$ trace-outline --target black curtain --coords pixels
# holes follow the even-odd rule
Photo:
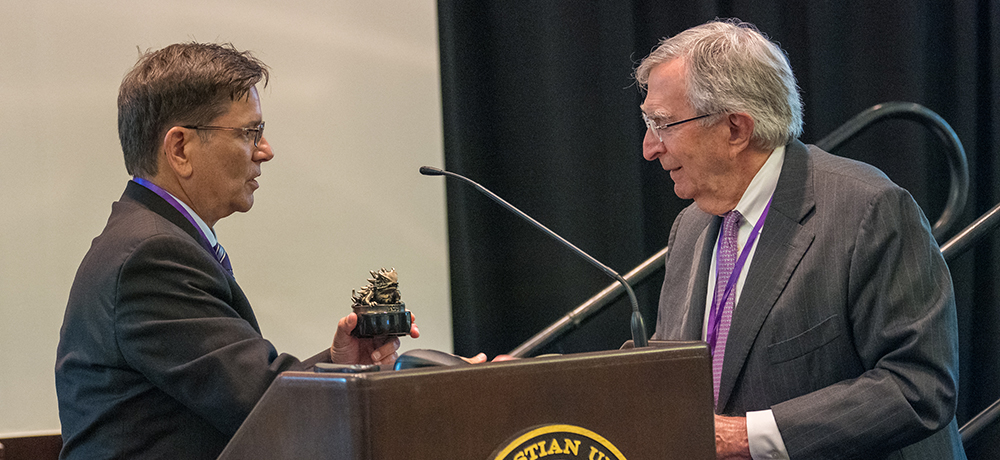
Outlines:
[[[805,143],[818,141],[862,110],[887,101],[917,102],[939,114],[955,129],[967,152],[971,183],[969,200],[950,236],[1000,202],[1000,163],[997,159],[1000,110],[1000,0],[681,1],[439,0],[439,17],[446,168],[474,179],[622,274],[666,245],[668,229],[678,211],[689,203],[674,196],[670,179],[658,164],[642,160],[641,144],[645,129],[637,110],[643,96],[630,79],[635,65],[663,38],[717,17],[736,17],[755,24],[787,52],[805,101]],[[455,351],[466,356],[482,351],[492,356],[513,348],[612,282],[607,276],[466,185],[450,181],[447,190]],[[965,422],[1000,396],[1000,277],[1000,239],[992,235],[950,263],[959,309],[961,348],[959,423]],[[875,125],[833,153],[874,164],[911,192],[933,223],[941,213],[948,189],[948,171],[941,142],[913,121],[887,121]],[[628,299],[622,299],[543,352],[567,353],[614,349],[630,337]],[[650,333],[654,329],[661,273],[634,287]],[[997,423],[967,446],[971,458],[997,458],[1000,429]]]

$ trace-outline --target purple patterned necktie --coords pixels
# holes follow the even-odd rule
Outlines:
[[[730,276],[733,275],[738,253],[738,232],[742,215],[737,211],[733,210],[725,215],[722,226],[716,270],[717,277],[715,295],[716,301],[723,301],[722,314],[716,319],[718,323],[712,362],[714,394],[716,404],[718,403],[719,391],[726,342],[735,301],[735,293],[731,292],[723,299]],[[714,324],[709,324],[708,328],[715,328]]]

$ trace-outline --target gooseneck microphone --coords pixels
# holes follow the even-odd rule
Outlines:
[[[418,171],[423,175],[430,176],[438,176],[442,175],[459,179],[474,186],[478,190],[508,210],[517,215],[573,251],[622,285],[628,294],[632,306],[631,331],[634,345],[636,348],[648,346],[645,327],[634,292],[625,279],[612,269],[597,260],[517,208],[507,202],[494,193],[469,178],[452,172],[429,166],[421,166]]]

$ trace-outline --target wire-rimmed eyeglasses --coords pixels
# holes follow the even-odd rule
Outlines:
[[[661,125],[658,126],[645,112],[642,112],[642,117],[646,125],[660,141],[661,143],[664,142],[661,133],[659,132],[664,131],[668,128],[692,121],[704,118],[715,114],[705,114],[682,120]]]
[[[204,130],[241,130],[247,137],[252,131],[253,135],[253,143],[255,147],[259,147],[259,143],[262,138],[265,123],[261,122],[257,127],[253,128],[236,127],[206,126],[187,125],[181,127],[189,129]]]

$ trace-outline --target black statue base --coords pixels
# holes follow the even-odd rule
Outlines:
[[[394,304],[356,305],[352,307],[358,318],[358,322],[351,334],[356,337],[367,338],[381,336],[402,336],[409,333],[412,321],[410,312],[405,309],[405,303],[401,302]]]

